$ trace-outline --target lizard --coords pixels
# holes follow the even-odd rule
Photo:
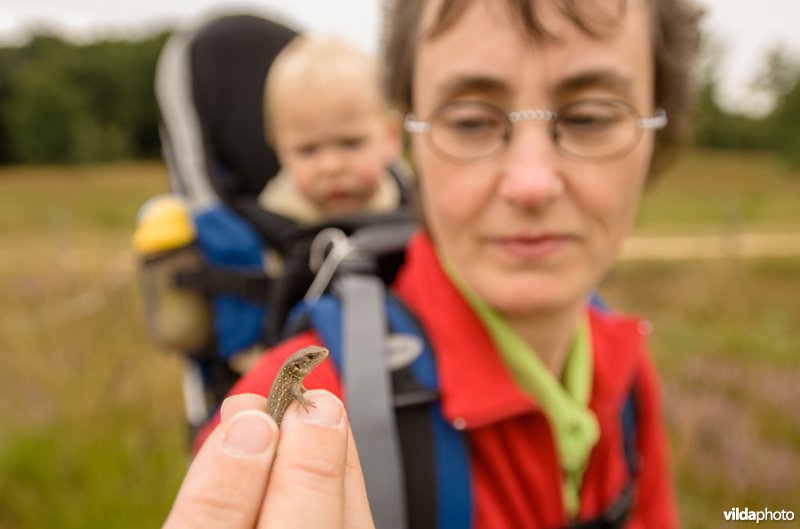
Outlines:
[[[297,400],[304,408],[308,406],[315,407],[314,403],[303,396],[306,389],[303,385],[303,379],[318,365],[327,358],[329,353],[327,349],[319,346],[310,346],[298,350],[291,354],[282,365],[271,385],[267,405],[267,412],[279,426],[286,410],[293,400]]]

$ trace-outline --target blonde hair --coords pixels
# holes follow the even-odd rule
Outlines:
[[[374,100],[380,110],[389,110],[381,89],[382,73],[375,58],[359,48],[343,40],[333,37],[297,37],[281,51],[272,64],[266,79],[264,95],[264,113],[265,133],[267,141],[274,145],[275,133],[272,115],[283,97],[294,92],[294,88],[302,87],[324,97],[328,94],[353,92],[357,90],[374,94]]]

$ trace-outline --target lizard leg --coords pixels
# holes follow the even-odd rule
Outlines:
[[[309,399],[306,398],[304,394],[306,390],[301,384],[296,387],[292,389],[292,397],[307,411],[307,407],[316,407],[315,403]]]

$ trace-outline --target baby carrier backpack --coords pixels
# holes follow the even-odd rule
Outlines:
[[[153,341],[164,348],[179,351],[185,356],[184,393],[187,420],[193,433],[207,420],[252,359],[266,347],[275,343],[288,309],[304,295],[315,275],[308,264],[312,241],[319,231],[333,227],[349,235],[361,225],[409,220],[408,212],[343,217],[317,226],[305,227],[290,219],[261,208],[257,196],[280,168],[277,158],[265,141],[263,95],[265,77],[275,57],[298,33],[286,25],[255,14],[239,13],[219,16],[178,28],[164,45],[157,64],[155,93],[161,117],[160,130],[164,158],[167,162],[171,193],[151,199],[141,207],[133,243],[139,257],[147,327]],[[281,256],[284,271],[278,278],[266,275],[267,253]],[[406,176],[401,166],[387,168],[397,181],[402,203],[405,199]]]

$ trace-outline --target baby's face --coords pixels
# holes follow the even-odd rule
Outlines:
[[[277,152],[283,166],[303,194],[315,204],[325,217],[353,213],[364,209],[379,187],[380,179],[386,177],[386,165],[399,151],[399,137],[386,112],[373,95],[354,92],[322,95],[299,90],[292,94],[288,94],[273,112],[273,128]]]

